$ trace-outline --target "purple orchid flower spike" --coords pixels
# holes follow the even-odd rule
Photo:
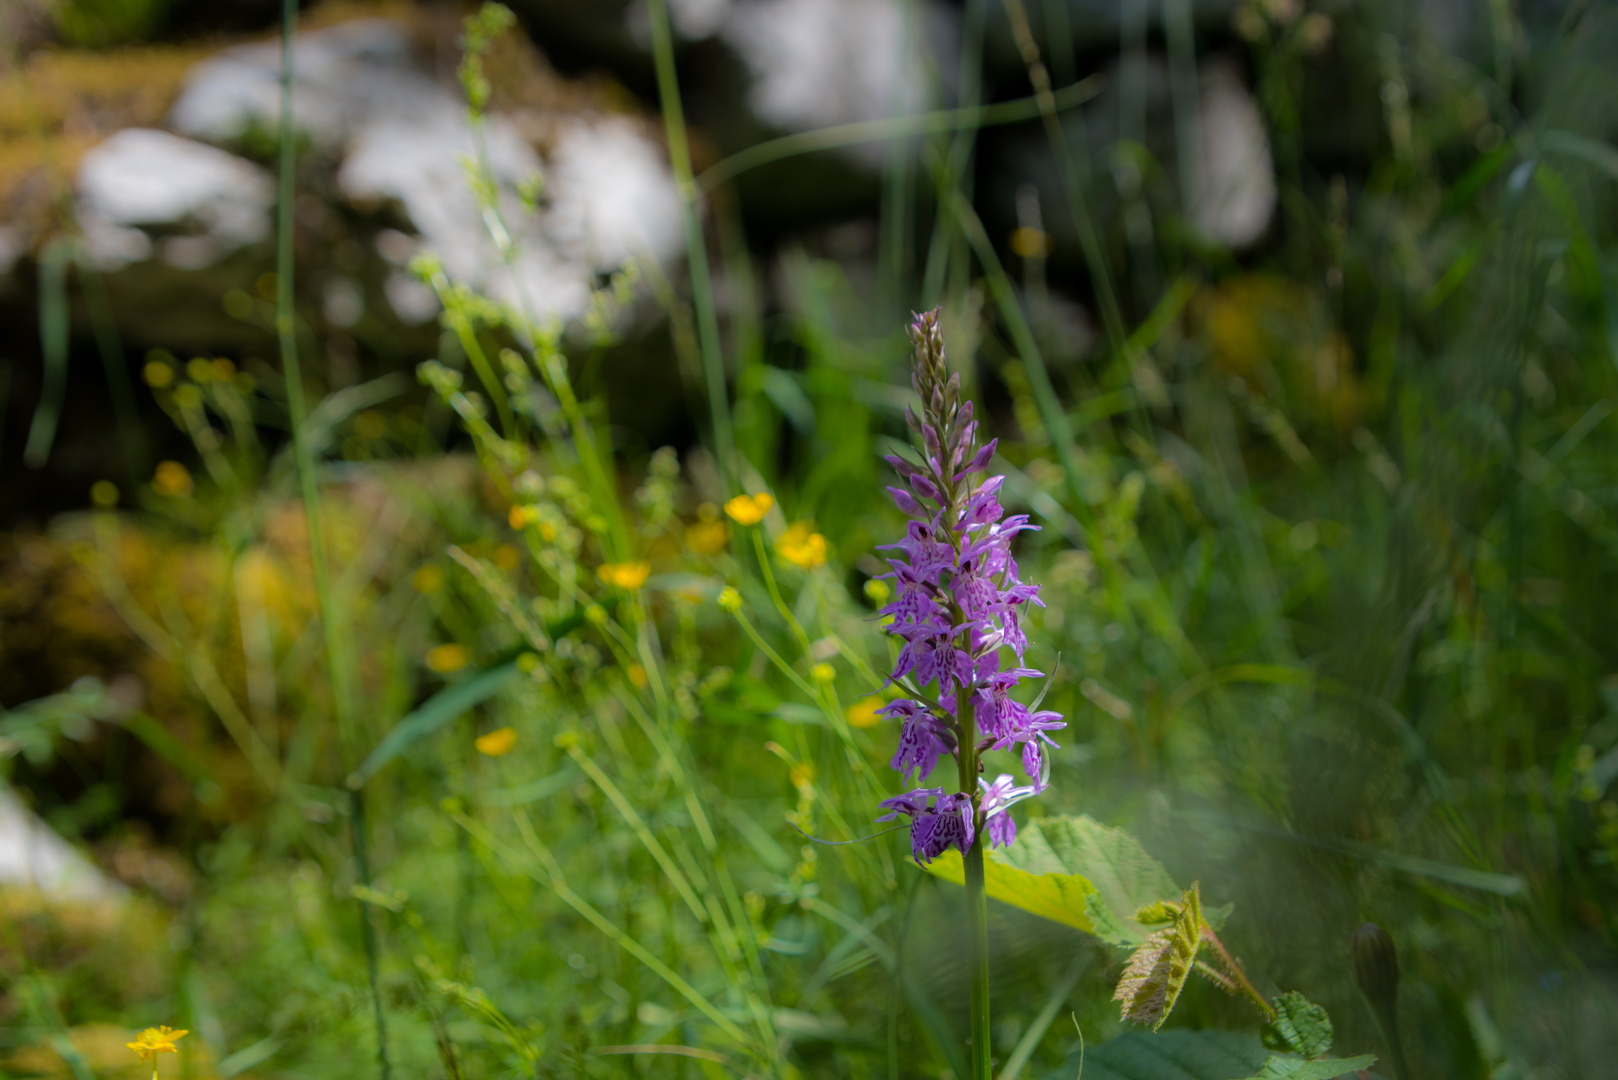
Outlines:
[[[1017,534],[1038,528],[1024,515],[1006,516],[998,498],[1005,477],[993,476],[973,482],[992,462],[996,442],[978,446],[972,402],[960,400],[960,376],[948,371],[936,310],[916,316],[909,330],[915,350],[912,383],[924,406],[919,416],[907,409],[907,421],[922,441],[922,463],[887,457],[906,486],[888,488],[898,508],[911,518],[904,539],[884,547],[896,596],[881,613],[892,618],[887,630],[903,641],[890,682],[908,677],[923,689],[936,683],[936,702],[899,699],[882,711],[903,725],[891,766],[908,780],[924,781],[945,756],[954,757],[961,778],[958,792],[948,795],[939,787],[921,788],[882,802],[884,821],[904,814],[911,820],[912,856],[926,863],[953,847],[967,855],[979,836],[995,847],[1012,843],[1017,831],[1009,807],[1044,790],[1049,767],[1044,748],[1056,746],[1048,733],[1066,726],[1056,712],[1034,711],[1010,697],[1022,680],[1042,674],[1021,663],[1028,644],[1021,619],[1028,604],[1040,604],[1038,586],[1022,582],[1010,548]],[[978,755],[985,749],[1018,753],[1030,784],[1018,788],[1009,774],[984,784]],[[1002,666],[1003,651],[1012,653],[1010,665]]]

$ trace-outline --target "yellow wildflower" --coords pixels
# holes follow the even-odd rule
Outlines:
[[[512,727],[506,726],[477,737],[474,742],[475,747],[481,754],[491,757],[501,757],[513,749],[518,735]]]
[[[891,590],[887,583],[879,579],[873,578],[866,581],[863,587],[864,594],[874,603],[880,606],[884,606],[891,595]]]
[[[521,530],[526,526],[537,522],[539,517],[537,506],[513,505],[508,514],[508,523],[513,530]]]
[[[626,673],[631,683],[638,689],[643,689],[648,685],[649,679],[646,669],[638,663],[632,663],[626,668]]]
[[[863,729],[875,726],[880,720],[879,712],[884,706],[882,698],[872,696],[850,705],[845,711],[845,719],[851,727]]]
[[[825,564],[827,555],[827,547],[825,537],[814,531],[811,522],[799,522],[789,527],[776,542],[777,552],[790,563],[805,569],[809,569]]]
[[[726,514],[740,525],[754,525],[760,521],[774,504],[774,497],[764,491],[751,496],[739,495],[728,501],[724,507]]]
[[[411,580],[413,588],[417,591],[424,594],[431,594],[442,588],[445,582],[445,574],[442,568],[434,564],[428,564],[420,567],[412,575]]]
[[[684,536],[687,547],[693,552],[700,555],[714,555],[723,549],[729,537],[730,530],[724,521],[712,520],[695,522],[686,528]]]
[[[194,487],[191,475],[184,465],[176,461],[169,460],[161,462],[156,468],[153,483],[154,488],[161,496],[182,497],[190,495]]]
[[[1013,252],[1023,258],[1042,258],[1050,254],[1052,245],[1049,235],[1038,229],[1024,226],[1015,230],[1010,239],[1010,246]]]
[[[743,600],[738,590],[733,587],[728,586],[721,591],[718,599],[719,605],[728,612],[735,613],[739,611],[743,605]]]
[[[831,664],[822,662],[815,665],[810,669],[811,676],[817,683],[831,683],[836,679],[836,671]]]
[[[440,674],[452,673],[466,666],[469,659],[467,651],[464,646],[454,643],[447,643],[435,647],[428,652],[425,659],[428,669]]]
[[[630,591],[638,590],[647,580],[650,570],[649,562],[613,563],[604,564],[598,567],[597,572],[599,578],[603,583]]]
[[[144,1029],[137,1037],[136,1041],[127,1043],[128,1048],[155,1066],[157,1053],[178,1053],[174,1043],[187,1034],[187,1030],[175,1030],[166,1026]]]

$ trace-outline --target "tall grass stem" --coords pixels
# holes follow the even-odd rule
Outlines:
[[[307,416],[297,344],[293,294],[293,239],[296,152],[293,119],[293,59],[298,0],[283,0],[281,29],[280,118],[278,145],[278,204],[276,294],[276,322],[296,465],[304,510],[317,603],[321,620],[339,744],[340,766],[345,776],[358,749],[352,725],[352,670],[342,625],[342,612],[330,586],[323,539],[316,467],[307,431]],[[358,904],[376,1029],[379,1076],[384,1080],[391,1076],[385,1022],[378,984],[377,944],[368,907]],[[359,883],[369,889],[370,883],[361,792],[353,791],[350,801],[353,849]]]
[[[708,395],[714,445],[722,487],[727,495],[734,489],[736,472],[734,438],[718,321],[693,172],[688,139],[679,92],[672,37],[666,0],[650,0],[648,6],[658,85],[667,143],[681,206],[703,369]]]

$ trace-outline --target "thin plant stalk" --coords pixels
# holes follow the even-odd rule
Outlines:
[[[977,809],[973,843],[964,855],[964,882],[966,901],[969,976],[970,980],[970,1056],[975,1080],[993,1080],[991,1053],[988,925],[984,859],[984,848],[988,837],[985,815]],[[978,756],[976,751],[975,704],[970,694],[958,694],[960,750],[958,757],[960,791],[971,793],[978,789]]]
[[[54,440],[66,394],[70,336],[67,289],[67,271],[71,256],[71,241],[59,237],[46,244],[38,259],[40,343],[44,366],[43,385],[23,454],[24,463],[31,469],[42,469],[46,463]]]
[[[708,393],[715,450],[722,488],[727,495],[733,490],[735,473],[734,442],[716,307],[698,207],[697,194],[680,96],[666,0],[650,0],[648,7],[659,92],[668,148],[681,206],[703,369]]]
[[[293,220],[296,160],[292,109],[293,55],[297,0],[282,0],[276,297],[276,321],[295,457],[305,515],[315,589],[325,643],[342,768],[346,775],[355,750],[352,723],[352,671],[340,621],[341,612],[331,592],[325,556],[316,470],[306,426],[307,415],[297,345],[293,298]],[[378,946],[368,907],[358,905],[377,1036],[377,1057],[380,1078],[389,1080],[391,1074],[385,1022],[378,984]],[[365,841],[362,794],[354,789],[350,798],[352,841],[359,883],[367,888],[371,885]]]
[[[1013,33],[1038,101],[1049,141],[1060,166],[1070,213],[1079,235],[1081,247],[1092,282],[1110,349],[1115,356],[1123,356],[1128,346],[1128,335],[1105,256],[1083,193],[1084,180],[1059,120],[1049,73],[1041,59],[1022,0],[1003,0]]]
[[[969,0],[964,11],[959,71],[960,97],[964,111],[980,105],[982,93],[982,59],[987,0]],[[930,304],[941,300],[951,262],[964,262],[964,254],[957,259],[954,249],[962,244],[949,213],[938,212],[935,217],[934,228],[928,252],[922,287],[923,302]],[[949,160],[951,172],[963,187],[970,184],[968,169],[976,140],[977,126],[959,129],[950,145]],[[1043,109],[1043,102],[1033,101],[1036,109]]]

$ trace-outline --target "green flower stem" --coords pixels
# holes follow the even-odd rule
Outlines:
[[[1202,941],[1214,948],[1221,958],[1228,976],[1235,984],[1238,991],[1252,1002],[1264,1015],[1269,1023],[1274,1023],[1277,1019],[1277,1011],[1250,982],[1241,966],[1229,952],[1212,928],[1204,924],[1201,933]]]
[[[958,747],[956,752],[960,792],[970,797],[973,816],[973,842],[963,854],[967,917],[967,937],[970,980],[970,1057],[974,1080],[994,1080],[991,1050],[987,901],[984,864],[986,818],[981,810],[978,778],[980,769],[975,720],[975,701],[972,694],[959,687],[955,691]],[[958,522],[971,487],[945,476],[945,520]],[[967,621],[958,602],[951,600],[949,607],[950,625],[961,626]],[[970,653],[972,644],[969,630],[962,630],[955,646]],[[958,544],[961,536],[951,528],[951,544]]]
[[[961,790],[973,796],[975,833],[973,843],[964,856],[968,935],[969,966],[971,985],[970,1012],[970,1055],[975,1080],[993,1080],[991,1054],[987,911],[984,862],[985,818],[977,808],[977,784],[978,760],[975,748],[975,706],[970,695],[958,695],[960,747],[958,755]]]
[[[752,526],[753,541],[761,572],[762,577],[774,605],[797,639],[808,660],[811,651],[810,644],[807,634],[790,608],[786,605],[778,587],[763,539],[761,526]]]
[[[1373,1014],[1378,1027],[1388,1048],[1390,1063],[1395,1080],[1412,1080],[1402,1042],[1396,1010],[1391,1002],[1373,1004]]]

